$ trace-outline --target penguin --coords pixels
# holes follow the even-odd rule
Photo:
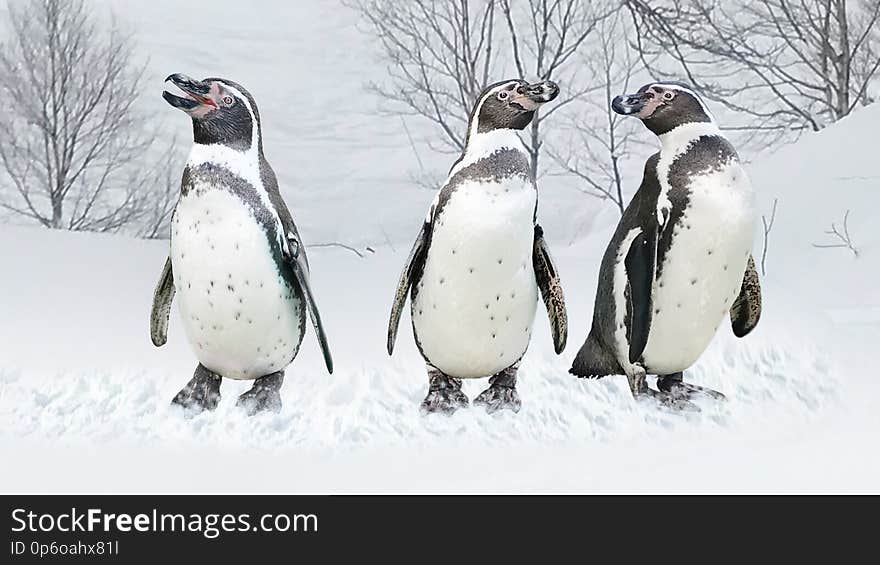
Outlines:
[[[610,106],[618,114],[637,117],[661,142],[661,150],[646,161],[642,183],[621,218],[601,262],[591,330],[569,372],[581,377],[598,378],[608,375],[626,375],[633,395],[638,399],[653,398],[668,406],[689,410],[699,410],[690,400],[700,396],[723,399],[722,393],[684,382],[682,372],[692,366],[704,351],[727,313],[735,335],[741,338],[753,331],[761,315],[761,289],[751,252],[757,215],[754,191],[732,144],[726,139],[701,97],[686,84],[676,82],[648,83],[634,94],[615,97]],[[657,390],[649,388],[645,380],[648,373],[657,375]]]
[[[199,362],[192,379],[171,401],[194,413],[215,409],[219,402],[221,378],[255,381],[251,389],[240,396],[237,402],[249,415],[281,409],[280,391],[286,366],[296,357],[305,332],[306,310],[311,319],[329,372],[333,371],[332,357],[309,280],[309,267],[304,247],[289,211],[280,194],[275,173],[264,156],[260,116],[254,97],[239,84],[219,77],[198,81],[178,73],[166,78],[183,96],[164,90],[163,99],[192,118],[194,142],[182,176],[180,195],[172,216],[170,250],[154,294],[151,316],[151,340],[157,348],[165,343],[172,300],[177,296],[180,316],[187,338]]]
[[[539,290],[547,308],[555,350],[561,354],[567,340],[567,317],[561,283],[541,228],[536,222],[537,190],[527,151],[518,133],[530,124],[539,107],[557,97],[560,89],[550,80],[532,84],[522,80],[507,80],[490,85],[481,92],[471,112],[464,151],[452,167],[445,182],[432,203],[401,274],[390,315],[386,351],[392,355],[400,317],[409,293],[412,327],[417,346],[427,365],[429,391],[420,408],[424,412],[451,413],[470,404],[466,395],[461,391],[462,379],[489,377],[489,385],[473,402],[491,413],[505,408],[517,412],[522,404],[516,389],[518,364],[529,346]]]

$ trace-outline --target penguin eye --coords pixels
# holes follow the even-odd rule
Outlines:
[[[509,96],[509,95],[507,91],[502,91],[498,92],[497,97],[500,100],[506,100]]]
[[[670,91],[667,91],[663,93],[663,99],[668,101],[673,99],[675,95],[674,94],[674,93]]]
[[[232,104],[234,100],[232,96],[228,95],[226,95],[222,98],[222,102],[227,106]]]

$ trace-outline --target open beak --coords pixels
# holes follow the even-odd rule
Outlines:
[[[166,78],[166,83],[170,82],[180,90],[183,96],[179,96],[166,90],[163,93],[163,98],[172,106],[191,114],[200,109],[205,111],[218,108],[217,103],[212,99],[211,84],[195,80],[183,74],[172,74]]]
[[[648,99],[644,93],[639,93],[637,94],[616,96],[612,101],[611,106],[613,110],[617,113],[625,116],[638,114],[643,110]]]
[[[547,80],[533,84],[525,85],[517,89],[516,93],[511,100],[511,105],[517,105],[527,111],[534,111],[543,104],[553,100],[558,96],[560,89],[554,82]]]

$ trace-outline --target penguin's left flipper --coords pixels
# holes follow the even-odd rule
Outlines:
[[[165,344],[167,340],[167,332],[172,301],[175,294],[175,290],[171,260],[168,256],[154,294],[153,302],[151,311],[150,326],[151,339],[156,348]]]
[[[308,264],[303,246],[295,232],[291,231],[287,237],[288,246],[284,251],[284,257],[294,273],[297,283],[306,302],[310,317],[323,353],[324,360],[329,373],[333,374],[333,362],[326,335],[321,320],[320,314],[316,304],[309,280],[309,269]]]
[[[653,214],[643,227],[642,232],[633,239],[624,261],[625,270],[627,278],[626,295],[629,318],[628,330],[629,356],[630,363],[635,363],[639,361],[647,344],[652,320],[652,292],[656,269],[658,238],[659,230],[656,218]]]
[[[739,338],[746,337],[756,326],[760,318],[762,307],[760,281],[755,265],[754,259],[750,254],[739,295],[734,302],[730,310],[730,316],[734,334]]]
[[[563,291],[556,267],[549,252],[547,244],[543,236],[543,230],[540,225],[536,225],[534,233],[533,258],[533,266],[538,286],[549,317],[555,352],[559,354],[564,350],[567,340],[567,316]]]
[[[413,282],[421,276],[432,232],[432,225],[430,220],[426,220],[423,224],[418,236],[414,243],[406,263],[401,273],[390,315],[387,338],[387,351],[390,356],[393,352],[400,319],[408,295]],[[432,216],[433,210],[428,218]]]

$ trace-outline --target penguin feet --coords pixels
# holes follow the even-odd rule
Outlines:
[[[284,377],[283,371],[279,371],[256,379],[251,389],[239,396],[236,403],[237,407],[245,410],[248,416],[253,416],[262,412],[280,412],[282,407],[280,392]]]
[[[474,405],[483,406],[487,412],[491,414],[503,409],[507,409],[511,410],[515,413],[519,411],[521,407],[521,402],[516,388],[516,372],[511,373],[509,372],[503,372],[490,378],[490,387],[478,395],[474,400]]]
[[[429,370],[429,393],[420,405],[421,412],[426,414],[431,413],[438,413],[451,414],[460,408],[465,408],[469,406],[469,401],[467,397],[461,390],[462,383],[461,379],[450,377],[436,370]]]
[[[683,382],[683,378],[682,371],[674,374],[658,376],[657,382],[657,386],[660,391],[671,394],[674,398],[686,400],[695,399],[702,397],[718,401],[725,401],[727,396],[715,390]]]
[[[199,413],[205,410],[214,410],[220,402],[220,394],[221,376],[215,374],[199,363],[193,377],[189,382],[172,400],[172,404],[179,405],[189,412],[194,413]]]
[[[645,369],[639,365],[635,365],[633,373],[627,376],[633,397],[638,401],[647,401],[668,409],[685,412],[701,412],[700,408],[695,404],[689,401],[687,397],[680,397],[668,391],[651,389],[647,384]]]
[[[695,404],[691,402],[686,398],[676,396],[668,392],[658,391],[648,388],[646,393],[636,396],[636,400],[649,402],[657,406],[675,411],[686,412],[701,412],[701,409]]]

